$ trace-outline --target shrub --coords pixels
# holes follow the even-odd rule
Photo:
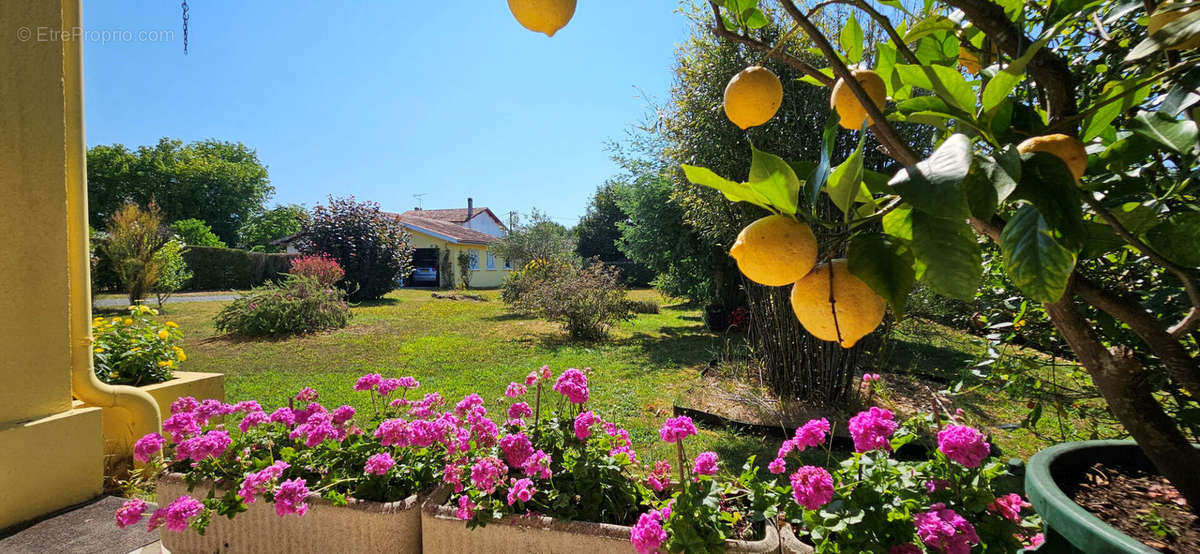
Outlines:
[[[185,247],[184,242],[176,238],[169,241],[155,254],[155,259],[161,267],[160,272],[151,289],[155,293],[157,302],[160,309],[165,300],[169,298],[173,293],[180,289],[193,277],[193,273],[189,268],[182,255],[182,251]]]
[[[290,273],[294,275],[306,276],[315,279],[318,284],[324,287],[332,287],[343,278],[345,273],[341,266],[334,260],[324,255],[309,255],[299,257],[292,261]]]
[[[570,265],[555,270],[546,278],[535,280],[528,291],[522,294],[516,304],[518,311],[535,314],[545,319],[561,323],[573,339],[592,340],[602,338],[613,324],[632,317],[625,289],[619,285],[619,269],[596,262],[583,269],[578,269]]]
[[[629,303],[630,310],[634,313],[639,314],[656,314],[660,313],[660,308],[658,302],[653,300],[631,300]]]
[[[534,288],[534,286],[543,281],[555,281],[566,278],[573,270],[572,264],[563,258],[550,258],[530,261],[519,270],[511,272],[505,279],[501,288],[501,299],[514,310],[521,311],[523,307],[520,301],[525,294]]]
[[[200,219],[193,218],[175,221],[170,226],[170,231],[182,240],[185,245],[191,246],[224,247],[227,245],[217,237],[207,223]]]
[[[182,337],[182,333],[174,322],[169,321],[163,324],[156,321],[157,311],[142,305],[129,306],[129,314],[124,317],[117,316],[112,318],[96,317],[92,321],[94,371],[100,380],[107,383],[138,386],[162,382],[170,380],[177,365],[186,360],[186,354],[178,344]]]
[[[281,284],[256,288],[248,295],[237,299],[224,307],[214,319],[218,331],[249,337],[298,334],[345,327],[351,314],[340,290],[320,285],[314,278],[300,275],[291,275]]]
[[[299,256],[292,254],[268,254],[228,248],[202,247],[189,247],[183,253],[184,260],[195,274],[185,287],[189,290],[214,290],[247,289],[267,283],[280,280],[290,269],[292,261]]]
[[[394,289],[399,279],[409,271],[412,252],[411,237],[396,218],[381,211],[377,202],[357,202],[352,198],[330,198],[327,205],[316,205],[301,237],[301,250],[310,253],[325,253],[338,262],[346,272],[340,286],[347,291],[350,300],[357,301],[379,298]]]
[[[457,267],[459,272],[459,276],[461,288],[466,289],[470,288],[471,271],[471,266],[478,263],[477,255],[474,251],[460,250],[457,255]]]
[[[128,294],[130,305],[135,304],[144,297],[157,280],[162,269],[162,261],[154,256],[167,242],[169,237],[161,223],[161,212],[153,201],[144,211],[135,203],[129,202],[111,217],[106,229],[108,237],[102,244],[102,248],[112,267]]]

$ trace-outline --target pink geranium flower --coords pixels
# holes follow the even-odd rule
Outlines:
[[[823,506],[831,501],[834,492],[832,476],[824,469],[816,466],[802,466],[790,478],[793,489],[793,497],[797,503],[809,510],[815,510]]]
[[[968,468],[976,468],[987,457],[990,451],[990,445],[985,441],[982,433],[972,427],[960,425],[950,425],[938,433],[938,449],[950,459]]]

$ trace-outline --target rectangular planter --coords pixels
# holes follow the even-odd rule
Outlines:
[[[137,387],[150,394],[157,402],[164,419],[170,415],[169,406],[179,397],[192,396],[198,400],[213,399],[224,401],[224,375],[217,373],[188,372],[176,371],[173,379],[165,382]],[[102,420],[105,456],[116,460],[131,459],[133,445],[139,437],[132,437],[132,415],[122,407],[102,408]]]
[[[508,516],[473,530],[467,528],[466,523],[455,516],[455,508],[447,505],[451,489],[443,487],[431,494],[422,507],[421,518],[423,553],[430,554],[488,553],[493,554],[516,553],[627,554],[636,553],[631,542],[631,527],[588,522],[563,522],[541,516]],[[726,552],[743,553],[759,553],[778,552],[780,543],[775,525],[767,524],[765,537],[757,541],[726,541]]]
[[[274,505],[261,498],[248,506],[248,511],[239,514],[233,519],[214,515],[203,536],[189,528],[180,534],[162,529],[160,536],[164,547],[174,554],[242,553],[327,553],[334,554],[379,553],[419,554],[422,550],[422,534],[419,497],[415,495],[401,501],[386,503],[350,499],[348,506],[335,506],[313,493],[308,500],[309,509],[305,515],[298,517],[293,514],[281,517],[274,512]],[[186,484],[178,474],[168,474],[159,478],[157,485],[157,503],[163,507],[186,493],[202,500],[207,494],[207,489],[198,487],[193,493],[188,493]]]

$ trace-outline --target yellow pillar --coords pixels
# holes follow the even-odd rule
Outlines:
[[[119,387],[103,387],[90,374],[90,318],[80,43],[71,40],[80,24],[80,0],[5,0],[0,3],[0,331],[0,529],[89,499],[101,493],[103,477],[103,446],[99,408],[72,409],[72,394],[93,405],[123,405],[139,414],[144,429],[158,429],[158,410],[151,399],[131,394]]]

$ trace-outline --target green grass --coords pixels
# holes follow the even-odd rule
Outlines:
[[[163,316],[181,324],[189,357],[182,370],[225,373],[228,401],[255,399],[268,408],[283,406],[304,385],[316,389],[327,406],[350,404],[361,410],[371,410],[370,396],[351,390],[356,378],[376,371],[386,376],[414,376],[422,383],[418,393],[439,391],[451,402],[476,391],[486,400],[489,412],[502,414],[507,405],[503,392],[509,381],[519,381],[531,371],[547,364],[557,373],[570,367],[592,368],[590,407],[603,416],[627,426],[644,459],[672,456],[673,451],[657,439],[657,429],[676,401],[683,401],[708,362],[719,357],[725,340],[704,330],[699,310],[651,291],[631,291],[632,299],[657,301],[662,307],[659,314],[642,314],[615,327],[609,339],[595,343],[571,343],[557,325],[507,313],[494,290],[481,292],[489,302],[433,299],[428,291],[398,290],[379,301],[356,306],[349,327],[335,331],[277,340],[246,340],[217,335],[212,320],[224,302],[172,303]],[[909,320],[896,327],[885,369],[890,373],[955,376],[983,351],[982,341],[967,334],[928,322]],[[1024,405],[983,386],[954,400],[968,411],[972,423],[986,427],[1006,453],[1025,457],[1059,439],[1050,417],[1036,430],[1001,431],[999,424],[1021,420]],[[709,429],[689,445],[689,451],[716,450],[727,462],[726,467],[739,466],[747,456],[772,457],[780,441]]]

